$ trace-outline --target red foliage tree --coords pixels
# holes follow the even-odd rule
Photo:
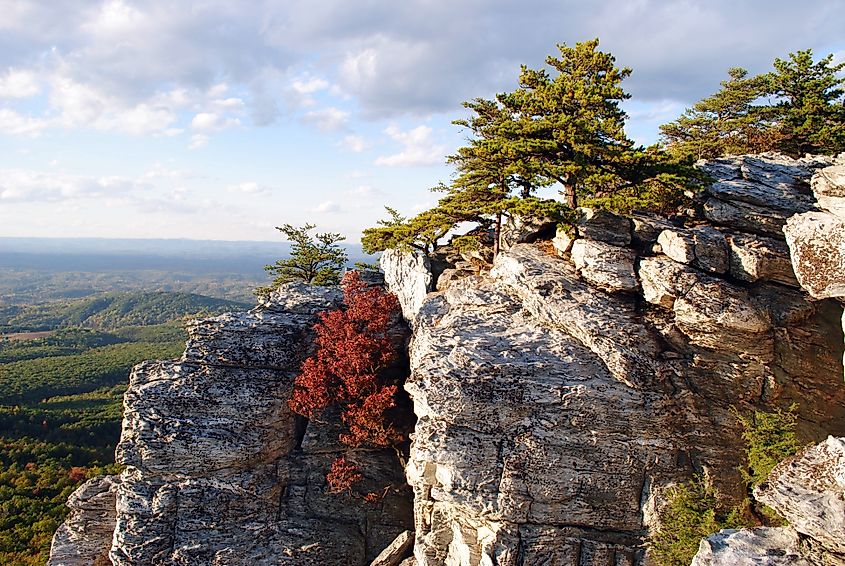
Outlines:
[[[341,407],[341,418],[349,431],[341,436],[341,441],[351,446],[369,445],[389,446],[402,441],[402,435],[388,419],[388,411],[395,406],[396,384],[386,382],[383,376],[385,370],[396,359],[397,338],[390,332],[399,311],[398,299],[380,287],[372,287],[363,282],[357,272],[351,271],[345,276],[342,283],[345,308],[322,313],[314,328],[316,332],[316,352],[303,363],[289,405],[296,413],[313,418],[330,406]]]

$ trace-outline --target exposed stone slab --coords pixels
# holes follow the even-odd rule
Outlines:
[[[690,566],[810,566],[814,564],[801,555],[799,535],[793,530],[784,528],[764,528],[736,530],[726,529],[701,541],[699,549]]]
[[[391,249],[384,252],[380,259],[380,265],[385,274],[385,283],[388,289],[396,295],[400,304],[404,318],[412,325],[421,306],[427,294],[433,290],[434,281],[429,260],[423,254],[400,251]]]
[[[83,484],[69,497],[67,504],[71,513],[53,536],[48,566],[109,566],[108,555],[112,542],[112,537],[116,521],[115,495],[117,488],[117,479],[111,475],[89,480]]]
[[[743,281],[754,282],[763,280],[776,282],[797,287],[798,283],[790,259],[788,247],[782,241],[761,236],[739,233],[729,233],[727,237],[729,251],[730,275]]]
[[[827,551],[845,555],[845,439],[830,436],[826,441],[806,449],[800,454],[777,465],[766,482],[756,488],[754,494],[756,499],[773,508],[785,518],[796,531],[819,542]]]
[[[596,210],[588,208],[578,208],[581,215],[576,226],[578,235],[582,238],[601,241],[620,246],[627,246],[631,241],[631,221],[627,218],[605,211]]]
[[[571,250],[571,258],[579,272],[587,281],[600,288],[610,292],[629,292],[638,289],[638,284],[634,270],[634,262],[636,255],[633,250],[616,246],[602,242],[582,238],[575,241]]]
[[[410,552],[413,546],[414,540],[413,531],[404,531],[371,562],[370,566],[398,566]]]
[[[797,279],[805,290],[817,299],[839,297],[845,297],[845,220],[826,212],[811,212],[796,215],[789,219],[784,229]]]
[[[813,177],[811,183],[812,190],[820,207],[841,218],[845,218],[845,162],[819,170]]]

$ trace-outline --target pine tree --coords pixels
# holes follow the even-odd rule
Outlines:
[[[786,153],[798,156],[808,153],[836,154],[845,149],[845,102],[844,93],[845,77],[836,76],[845,68],[845,63],[832,64],[832,54],[817,62],[813,62],[812,50],[804,50],[789,55],[788,60],[774,59],[775,72],[769,75],[770,92],[780,100],[775,107],[777,114],[777,129],[780,137],[779,148]]]
[[[277,260],[273,265],[266,265],[264,269],[274,276],[272,284],[256,289],[256,295],[267,295],[282,284],[292,282],[302,282],[313,285],[335,285],[339,283],[342,270],[348,259],[346,252],[338,243],[346,239],[338,233],[318,233],[313,236],[308,233],[317,226],[309,224],[297,228],[287,223],[276,229],[283,232],[292,245],[289,259]]]
[[[671,154],[682,158],[707,159],[729,154],[753,153],[774,150],[795,156],[811,153],[835,154],[845,149],[845,77],[838,76],[845,67],[845,63],[832,64],[832,54],[814,63],[811,49],[790,54],[787,60],[774,59],[774,71],[749,78],[745,70],[736,68],[729,71],[730,79],[724,82],[720,91],[697,103],[674,122],[661,126],[662,140]]]
[[[710,159],[729,154],[754,153],[771,150],[776,146],[777,136],[771,129],[770,122],[772,115],[771,108],[756,103],[768,91],[769,79],[766,75],[749,78],[746,69],[732,67],[728,72],[730,78],[722,82],[720,91],[696,104],[675,121],[661,126],[662,140],[671,154],[677,157],[695,160],[700,159]]]

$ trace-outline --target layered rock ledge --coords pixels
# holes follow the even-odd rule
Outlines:
[[[337,423],[307,423],[289,410],[287,403],[300,364],[312,349],[312,329],[318,312],[339,305],[340,290],[291,285],[282,288],[256,309],[193,322],[188,326],[189,338],[184,355],[179,361],[147,362],[134,367],[125,397],[123,431],[115,459],[127,468],[100,497],[104,504],[83,503],[87,493],[102,484],[86,484],[70,500],[76,510],[55,539],[50,565],[93,564],[88,561],[68,561],[67,555],[101,556],[107,565],[242,565],[311,564],[368,565],[398,535],[413,527],[410,495],[404,484],[403,470],[394,451],[357,451],[348,456],[364,470],[363,490],[380,491],[388,485],[384,498],[374,503],[328,493],[325,476],[333,460],[346,449],[337,442]],[[104,512],[110,496],[111,514]]]
[[[745,453],[732,409],[747,411],[799,403],[799,436],[807,441],[845,432],[845,389],[841,388],[842,307],[833,301],[817,301],[799,288],[781,229],[793,214],[817,209],[809,186],[812,172],[831,163],[830,159],[795,159],[763,155],[711,162],[708,172],[718,179],[701,201],[705,220],[684,224],[639,214],[631,220],[603,213],[585,213],[575,235],[556,236],[555,248],[517,243],[498,255],[490,272],[442,278],[418,309],[406,314],[416,321],[411,349],[412,375],[405,386],[414,400],[418,421],[406,474],[415,492],[416,564],[640,564],[646,560],[646,539],[658,525],[666,487],[703,471],[728,503],[742,499],[744,488],[737,469]],[[414,279],[406,269],[402,281]]]

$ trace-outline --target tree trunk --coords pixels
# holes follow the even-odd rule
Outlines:
[[[570,184],[564,184],[564,193],[566,201],[569,207],[573,209],[577,208],[577,201],[574,183]]]
[[[494,235],[493,254],[494,258],[497,256],[500,250],[501,227],[502,221],[502,213],[498,211],[496,218],[496,222],[494,231]]]

